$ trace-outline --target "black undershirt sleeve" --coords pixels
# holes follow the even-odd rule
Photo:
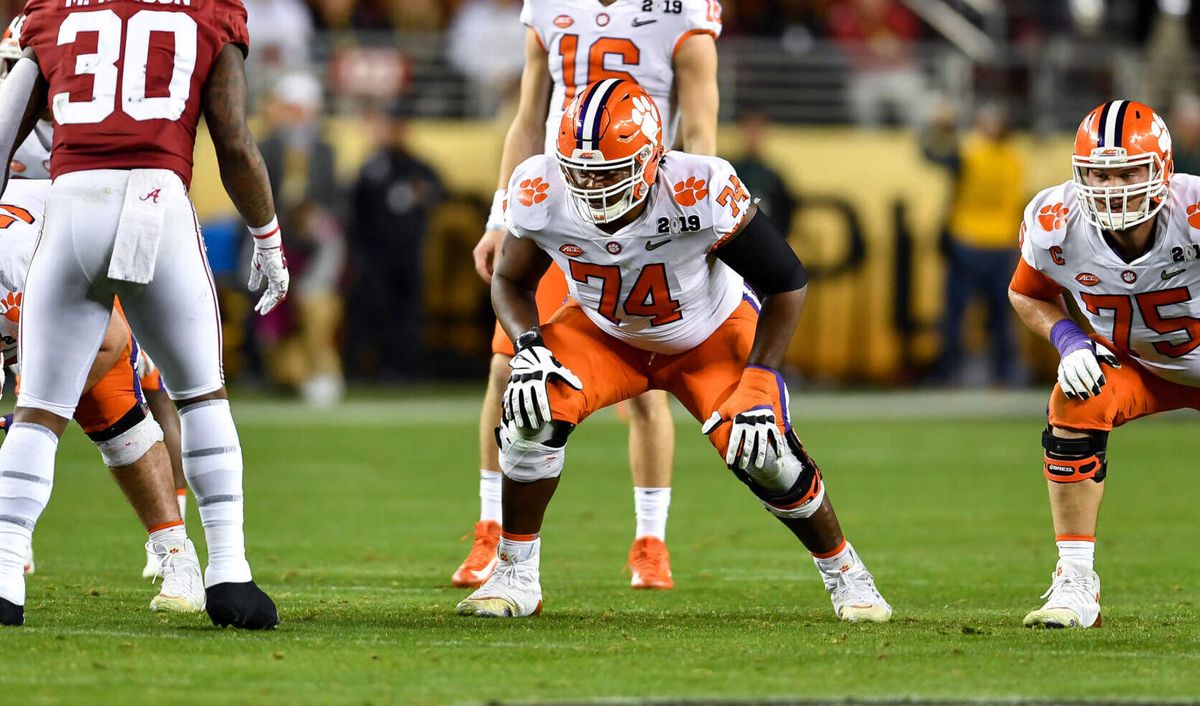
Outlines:
[[[807,284],[807,275],[802,263],[791,247],[770,221],[757,212],[737,234],[719,246],[713,254],[740,275],[762,296],[801,289]]]

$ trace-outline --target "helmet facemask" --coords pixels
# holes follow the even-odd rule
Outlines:
[[[1075,155],[1072,160],[1074,179],[1085,219],[1103,230],[1120,231],[1129,229],[1154,217],[1166,202],[1168,184],[1162,158],[1157,153],[1149,152],[1130,156],[1124,148],[1094,148],[1088,157]],[[1116,186],[1094,186],[1087,183],[1088,170],[1097,169],[1108,170],[1133,168],[1147,166],[1147,180]],[[1137,201],[1136,207],[1130,211],[1130,201]]]
[[[643,201],[649,192],[646,181],[646,171],[654,151],[652,145],[645,145],[631,156],[615,160],[604,160],[600,151],[575,150],[571,157],[555,152],[566,186],[576,210],[582,218],[595,224],[611,223],[620,218]]]

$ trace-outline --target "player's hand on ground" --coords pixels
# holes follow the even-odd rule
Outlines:
[[[548,383],[553,379],[558,379],[577,390],[583,390],[583,384],[573,372],[561,364],[544,345],[534,344],[522,348],[510,362],[511,373],[502,401],[504,418],[513,421],[518,429],[527,432],[537,431],[552,418],[548,394]]]
[[[774,405],[779,395],[779,379],[775,371],[762,367],[752,366],[745,370],[737,388],[712,414],[702,427],[702,433],[709,435],[725,422],[731,422],[732,426],[726,454],[726,462],[728,466],[744,470],[764,467],[768,460],[767,453],[770,448],[778,457],[783,445]]]
[[[472,252],[476,272],[484,281],[490,284],[494,270],[496,259],[505,233],[503,229],[490,229],[485,232],[478,242]]]
[[[1091,396],[1099,395],[1106,382],[1101,363],[1114,367],[1119,367],[1119,362],[1115,354],[1103,346],[1094,343],[1092,347],[1079,349],[1067,354],[1061,359],[1058,369],[1058,381],[1061,388],[1068,398],[1087,399]]]
[[[258,291],[266,282],[266,289],[255,307],[255,311],[265,316],[286,298],[290,280],[286,259],[281,246],[260,249],[256,244],[251,264],[250,278],[248,284],[250,292]]]

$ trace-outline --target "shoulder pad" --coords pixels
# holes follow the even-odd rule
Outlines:
[[[1029,241],[1034,247],[1045,249],[1062,243],[1071,227],[1083,220],[1075,194],[1073,181],[1067,181],[1062,184],[1045,189],[1037,194],[1026,207],[1022,224],[1023,238]]]
[[[546,155],[542,154],[530,158],[520,164],[514,171],[508,186],[506,217],[510,229],[519,236],[529,231],[538,231],[544,229],[549,222],[551,197],[562,198],[562,187],[558,177],[557,168]]]

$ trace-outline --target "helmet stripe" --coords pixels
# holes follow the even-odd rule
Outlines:
[[[1127,110],[1129,105],[1129,101],[1119,101],[1120,105],[1116,112],[1116,116],[1114,122],[1115,127],[1114,132],[1114,139],[1113,146],[1123,146],[1123,128]]]
[[[577,148],[588,150],[596,150],[599,142],[603,111],[605,104],[618,83],[620,79],[610,78],[597,83],[585,98],[580,112],[581,118],[577,127]]]
[[[1097,128],[1098,136],[1098,147],[1120,147],[1118,125],[1118,114],[1123,115],[1122,107],[1127,101],[1118,100],[1107,103],[1102,110]]]

